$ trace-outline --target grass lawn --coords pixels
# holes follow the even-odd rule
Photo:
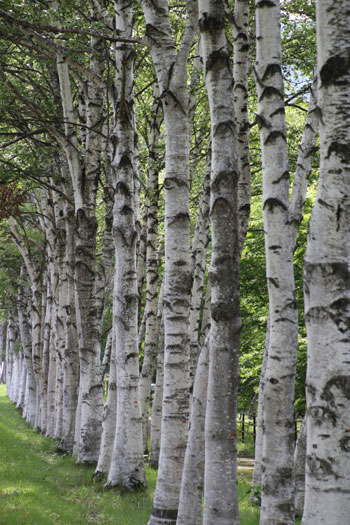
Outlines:
[[[57,443],[37,433],[24,421],[6,396],[5,385],[0,385],[0,525],[45,525],[62,524],[73,525],[94,523],[120,525],[145,525],[150,515],[152,506],[152,498],[156,480],[156,472],[147,468],[148,487],[144,490],[134,493],[121,493],[104,488],[102,484],[91,480],[94,468],[75,464],[71,456],[57,453]],[[252,470],[243,468],[239,472],[239,488],[242,525],[258,525],[258,510],[249,506],[248,502],[249,484]]]

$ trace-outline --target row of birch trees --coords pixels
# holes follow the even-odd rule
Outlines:
[[[33,428],[58,440],[60,449],[73,453],[77,462],[96,465],[94,479],[130,490],[146,486],[145,457],[158,472],[150,525],[239,525],[236,416],[239,385],[239,359],[242,324],[240,309],[240,260],[247,254],[246,237],[250,231],[250,211],[258,199],[263,218],[268,299],[268,316],[258,396],[258,426],[252,498],[261,490],[260,525],[294,524],[296,512],[306,525],[346,523],[350,512],[349,412],[350,382],[349,288],[350,240],[350,12],[347,0],[320,0],[315,3],[307,0],[235,0],[232,5],[220,0],[187,0],[182,4],[165,0],[90,0],[86,3],[45,0],[18,2],[2,1],[0,10],[1,156],[0,160],[1,316],[0,344],[6,350],[0,372],[9,396]],[[301,309],[297,299],[294,269],[305,205],[313,200],[304,263],[304,311],[308,350],[306,389],[307,408],[296,446],[294,433],[296,370]],[[302,113],[303,133],[296,139],[288,116]],[[305,56],[302,42],[294,43],[302,27],[312,45]],[[312,162],[319,172],[316,195],[310,189]],[[260,146],[255,141],[259,128]]]

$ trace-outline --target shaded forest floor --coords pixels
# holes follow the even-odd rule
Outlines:
[[[75,464],[71,456],[58,453],[56,442],[37,433],[23,420],[13,404],[6,396],[6,387],[0,384],[0,525],[52,525],[56,524],[79,525],[94,523],[120,525],[146,525],[151,512],[153,492],[156,480],[156,471],[147,468],[147,477],[148,487],[144,490],[133,493],[121,493],[114,490],[104,488],[102,484],[91,480],[94,468]],[[258,509],[248,506],[249,483],[252,473],[252,461],[240,460],[239,473],[239,488],[242,525],[258,525]]]

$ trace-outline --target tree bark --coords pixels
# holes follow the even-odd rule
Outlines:
[[[132,490],[146,484],[144,467],[142,437],[142,426],[138,386],[139,376],[138,343],[137,333],[138,327],[138,299],[136,257],[136,249],[138,234],[136,227],[135,199],[136,177],[135,153],[136,143],[133,84],[134,50],[127,43],[116,46],[116,91],[119,97],[115,102],[114,128],[112,134],[112,141],[114,145],[112,168],[115,196],[113,214],[113,235],[115,244],[116,264],[114,287],[114,314],[113,327],[115,331],[117,389],[117,410],[116,431],[112,457],[107,482],[108,486],[120,485]],[[115,3],[117,29],[127,37],[132,35],[132,28],[133,11],[128,3],[122,0]]]
[[[191,412],[191,421],[189,434],[184,463],[177,521],[177,525],[202,525],[202,504],[204,481],[205,447],[205,420],[207,396],[209,357],[209,345],[207,340],[202,349],[199,358],[194,384]]]
[[[237,134],[233,100],[232,86],[233,80],[225,32],[225,4],[221,1],[199,1],[199,24],[203,52],[204,76],[208,93],[211,121],[212,164],[211,171],[210,218],[212,241],[212,255],[209,275],[211,288],[211,323],[209,339],[209,372],[205,429],[205,467],[204,490],[204,512],[203,523],[207,525],[217,523],[230,525],[239,523],[236,454],[236,412],[238,376],[238,356],[241,326],[239,307],[239,231],[237,201],[238,172],[237,155]]]
[[[266,377],[264,391],[264,402],[262,476],[262,499],[260,519],[260,525],[294,524],[294,492],[293,469],[294,439],[294,383],[298,340],[297,339],[298,320],[293,271],[293,257],[290,226],[288,221],[289,189],[288,156],[287,152],[283,84],[281,64],[280,8],[279,1],[275,0],[268,2],[257,0],[256,5],[257,35],[257,53],[255,70],[259,104],[258,104],[262,158],[263,182],[263,206],[265,237],[266,269],[269,298],[270,330],[270,341],[266,369]]]
[[[296,516],[302,517],[304,505],[305,495],[305,474],[306,452],[306,416],[305,416],[299,431],[299,433],[295,448],[294,457],[294,467],[295,489],[295,510]]]
[[[157,343],[157,312],[158,278],[157,243],[158,223],[158,201],[159,197],[158,178],[159,165],[158,167],[157,148],[159,143],[162,114],[160,106],[159,91],[158,86],[154,92],[154,100],[152,110],[153,119],[150,132],[149,147],[149,162],[148,175],[146,204],[147,210],[147,239],[146,262],[146,292],[145,317],[145,332],[144,353],[142,369],[140,375],[139,392],[143,434],[143,444],[144,452],[148,454],[148,444],[149,412],[151,397],[151,385],[156,365]]]
[[[249,0],[236,0],[235,3],[233,28],[234,46],[234,56],[233,69],[234,85],[233,89],[235,110],[237,126],[237,154],[239,171],[238,194],[238,208],[240,228],[240,250],[242,253],[246,237],[250,214],[251,192],[251,178],[249,145],[250,127],[248,115],[248,75],[250,67],[249,56]]]
[[[304,263],[305,318],[308,338],[308,363],[306,387],[307,399],[307,451],[305,501],[303,525],[319,525],[348,522],[350,513],[350,471],[349,452],[350,448],[349,425],[350,410],[349,339],[349,294],[350,272],[349,266],[350,232],[349,226],[350,198],[349,186],[350,166],[349,146],[350,142],[350,105],[349,100],[350,84],[349,51],[350,46],[349,3],[344,0],[326,0],[317,3],[317,61],[319,80],[318,104],[320,115],[320,171],[317,195],[310,222],[307,247]]]
[[[186,445],[189,413],[189,328],[188,324],[191,280],[189,254],[190,240],[189,193],[189,137],[187,71],[187,59],[193,40],[197,18],[195,2],[187,2],[187,15],[186,26],[178,53],[176,53],[170,22],[168,4],[165,0],[161,0],[157,5],[144,1],[142,5],[146,21],[147,34],[152,58],[156,71],[164,112],[166,143],[166,159],[164,187],[165,191],[165,259],[164,282],[164,325],[165,339],[163,404],[161,444],[158,475],[151,518],[148,525],[175,525],[176,521],[183,463]]]

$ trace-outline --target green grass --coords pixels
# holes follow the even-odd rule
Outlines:
[[[104,488],[102,484],[92,480],[94,468],[75,464],[71,456],[58,454],[56,442],[37,433],[21,417],[7,397],[5,386],[0,384],[0,525],[51,525],[55,524],[78,525],[94,524],[133,525],[146,525],[152,509],[152,501],[156,480],[156,471],[146,468],[148,486],[146,489],[133,493],[124,493]],[[241,525],[259,525],[259,510],[249,505],[249,497],[252,468],[240,467],[238,476]]]
[[[0,525],[41,525],[62,524],[73,525],[95,523],[121,525],[141,525],[146,524],[151,512],[153,491],[155,486],[156,472],[147,468],[148,487],[143,491],[130,494],[123,494],[104,488],[102,484],[91,480],[94,469],[75,464],[73,458],[56,453],[57,443],[36,433],[19,415],[12,404],[5,395],[5,387],[0,384]]]

